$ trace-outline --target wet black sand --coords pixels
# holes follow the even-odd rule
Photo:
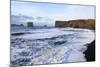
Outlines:
[[[94,61],[95,61],[95,39],[92,43],[88,44],[88,47],[86,51],[84,52],[87,62]]]

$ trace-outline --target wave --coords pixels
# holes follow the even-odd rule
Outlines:
[[[55,28],[53,29],[44,29],[30,30],[31,34],[26,34],[19,36],[11,36],[11,65],[26,65],[43,64],[60,63],[77,62],[79,62],[86,61],[86,60],[85,56],[83,52],[87,49],[87,45],[85,44],[91,43],[94,39],[94,31],[86,29],[82,29],[68,28],[63,28],[57,29],[59,28]]]

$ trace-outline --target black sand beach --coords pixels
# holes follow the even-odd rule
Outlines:
[[[95,39],[92,43],[88,44],[88,49],[84,52],[87,62],[94,61],[95,61]]]

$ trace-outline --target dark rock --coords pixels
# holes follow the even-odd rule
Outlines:
[[[95,61],[95,41],[91,42],[93,43],[88,44],[88,47],[86,51],[84,52],[87,62],[94,61]]]

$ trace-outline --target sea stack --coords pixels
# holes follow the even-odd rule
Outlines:
[[[33,28],[33,22],[27,22],[27,27],[29,28]]]

